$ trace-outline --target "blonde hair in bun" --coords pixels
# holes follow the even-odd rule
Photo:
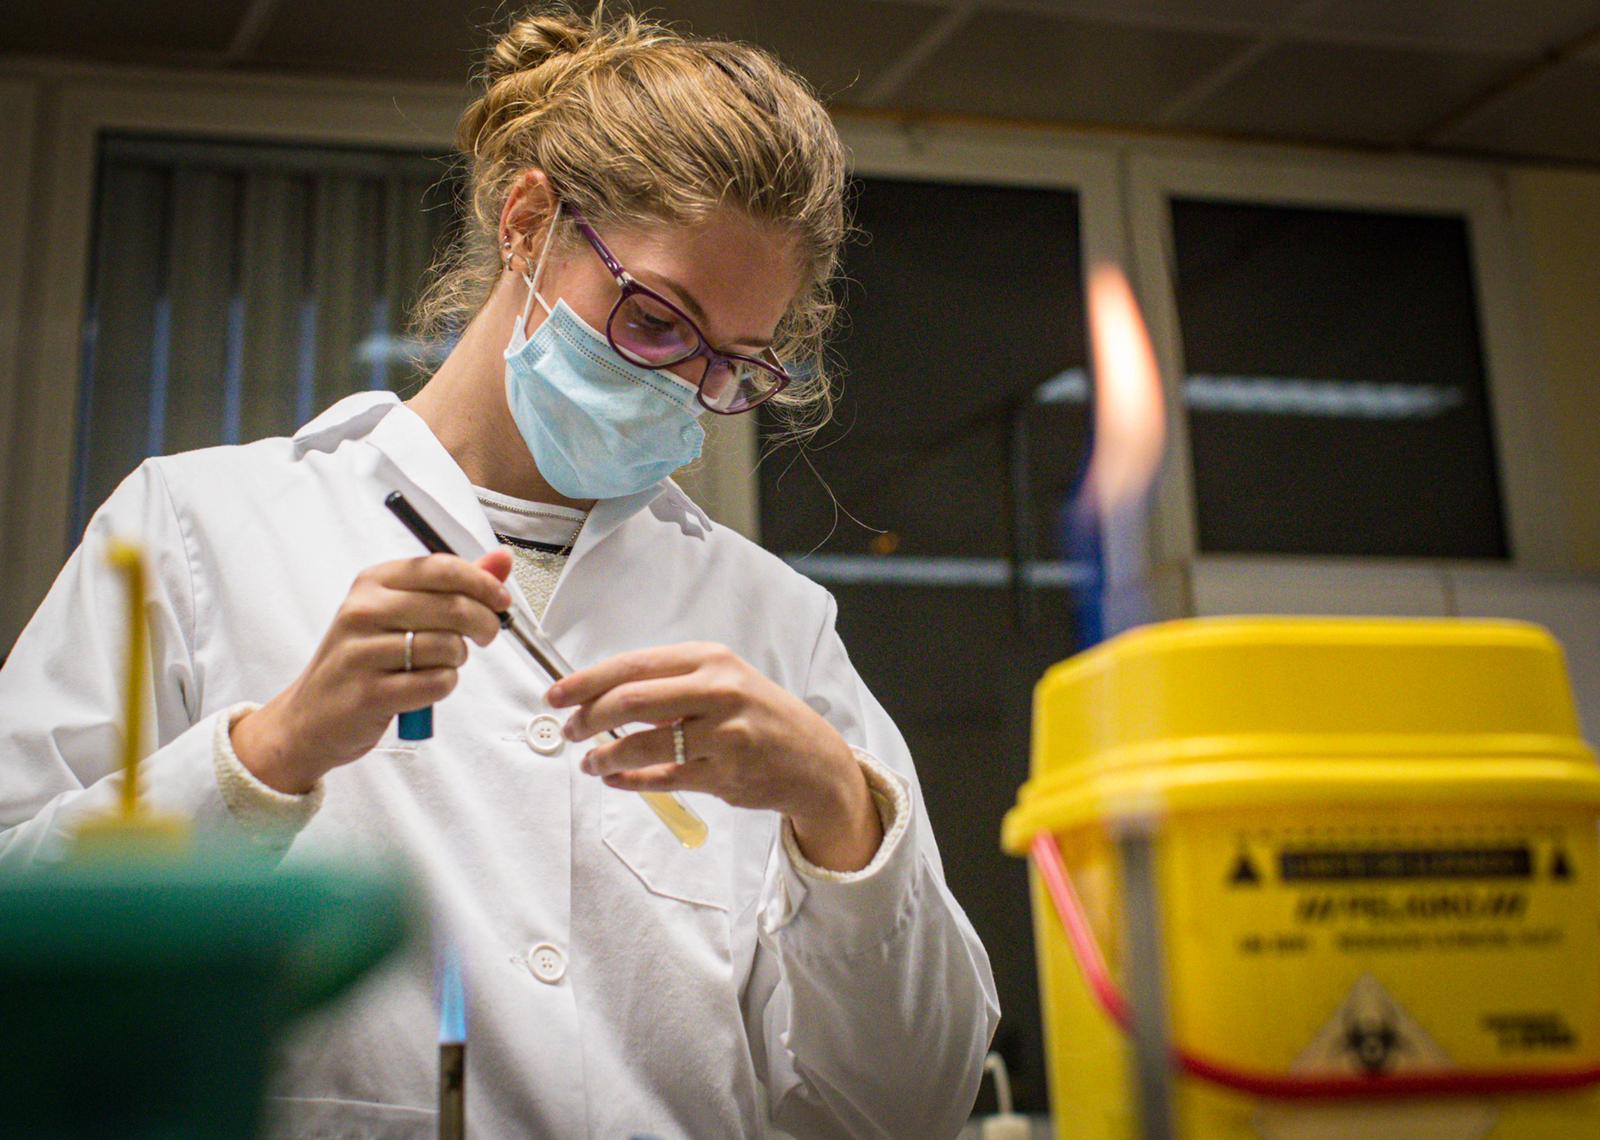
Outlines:
[[[596,226],[692,225],[730,207],[791,237],[801,260],[802,288],[779,326],[774,349],[798,378],[778,397],[798,430],[825,422],[833,404],[823,341],[837,314],[832,284],[847,226],[844,204],[847,158],[832,122],[808,84],[769,53],[752,45],[691,36],[629,12],[583,17],[561,4],[544,5],[515,20],[487,53],[475,81],[479,92],[460,117],[456,139],[464,163],[468,216],[463,232],[435,266],[412,320],[418,334],[431,338],[458,332],[482,306],[501,271],[497,227],[504,203],[515,180],[530,167],[543,169],[559,199],[577,206]],[[572,228],[563,225],[557,243],[574,241]]]

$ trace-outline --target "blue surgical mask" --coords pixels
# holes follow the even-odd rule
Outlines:
[[[619,357],[602,334],[587,324],[561,299],[552,310],[537,293],[536,284],[549,244],[548,239],[529,282],[528,300],[505,351],[507,396],[511,413],[545,480],[562,495],[577,499],[603,499],[629,495],[648,488],[699,456],[705,434],[697,418],[702,410],[694,388],[668,372],[636,365]],[[536,299],[549,315],[530,339],[525,333],[526,322]]]

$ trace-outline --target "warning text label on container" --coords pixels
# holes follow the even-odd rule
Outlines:
[[[1529,846],[1505,847],[1286,849],[1279,853],[1280,880],[1290,882],[1444,878],[1449,879],[1530,879],[1535,865]]]

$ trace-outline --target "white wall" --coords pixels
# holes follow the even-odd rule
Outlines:
[[[1513,199],[1526,238],[1531,292],[1538,318],[1538,346],[1542,352],[1553,411],[1551,438],[1561,472],[1573,569],[1600,573],[1600,172],[1526,168],[1508,172]]]

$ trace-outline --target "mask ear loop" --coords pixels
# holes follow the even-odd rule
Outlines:
[[[531,274],[524,270],[523,277],[530,290],[520,317],[519,326],[526,336],[526,326],[536,298],[547,314],[554,312],[546,301],[537,293],[536,284],[539,278],[554,235],[561,210],[561,203],[559,202],[548,226],[546,239]]]

